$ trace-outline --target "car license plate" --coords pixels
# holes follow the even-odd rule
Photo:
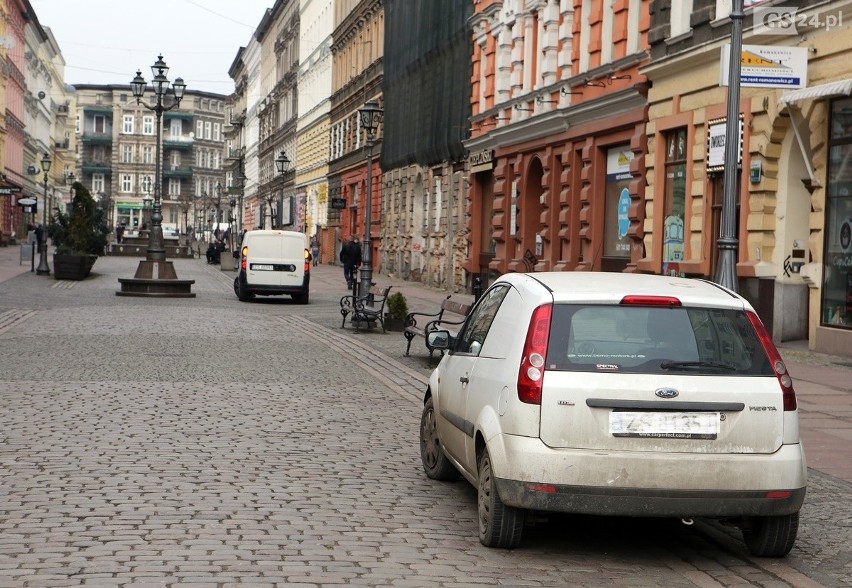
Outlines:
[[[720,413],[716,412],[640,412],[614,411],[610,413],[609,425],[611,435],[618,437],[674,438],[678,439],[716,439],[719,431]]]
[[[275,267],[271,264],[252,264],[252,268],[250,269],[261,271],[273,271]]]

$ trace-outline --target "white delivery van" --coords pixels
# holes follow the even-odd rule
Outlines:
[[[304,233],[280,230],[253,230],[245,233],[240,249],[240,263],[234,283],[235,294],[242,301],[249,301],[256,295],[289,295],[298,303],[305,304],[309,302],[310,255],[307,245],[307,238]]]

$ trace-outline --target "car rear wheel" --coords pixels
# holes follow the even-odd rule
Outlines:
[[[783,557],[787,555],[794,545],[797,534],[799,519],[799,512],[788,515],[763,517],[757,517],[750,519],[750,525],[742,530],[743,535],[746,545],[751,553],[760,557]]]
[[[420,431],[420,448],[422,464],[425,472],[430,479],[445,481],[453,481],[459,478],[459,472],[444,454],[441,448],[434,415],[434,406],[431,396],[426,402],[421,416]]]
[[[490,457],[488,450],[484,449],[479,459],[478,498],[479,537],[482,544],[489,547],[515,548],[521,543],[525,515],[524,510],[504,505],[499,496],[494,479]]]
[[[234,281],[234,289],[235,293],[240,301],[245,302],[249,301],[255,296],[245,291],[245,286],[242,282],[238,276]]]
[[[301,293],[292,295],[292,299],[299,304],[309,304],[309,292],[310,291],[306,290]]]

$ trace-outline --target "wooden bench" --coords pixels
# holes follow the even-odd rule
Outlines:
[[[366,300],[355,295],[345,295],[340,300],[340,311],[343,316],[341,328],[345,326],[347,316],[351,315],[350,324],[354,326],[356,332],[360,332],[360,325],[365,322],[370,329],[377,321],[382,327],[382,331],[386,333],[384,322],[384,310],[386,301],[392,286],[381,288],[372,286]]]
[[[411,343],[415,337],[421,337],[425,339],[429,332],[439,329],[444,329],[450,331],[451,335],[455,336],[471,309],[472,305],[452,300],[450,295],[442,303],[439,311],[434,313],[411,312],[407,315],[403,334],[407,340],[407,345],[405,356],[409,356]],[[430,347],[427,340],[426,345],[430,355],[430,361],[433,355],[434,348]]]

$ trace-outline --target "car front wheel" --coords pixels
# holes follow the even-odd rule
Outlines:
[[[459,472],[443,453],[441,447],[435,420],[433,400],[431,396],[426,402],[421,416],[420,431],[420,448],[422,464],[425,472],[430,479],[445,481],[453,481],[459,478]]]
[[[752,554],[761,557],[783,557],[787,555],[794,545],[797,534],[799,519],[799,512],[793,514],[780,516],[756,517],[750,520],[750,525],[742,529],[743,536],[747,547]]]
[[[479,459],[478,496],[479,537],[482,544],[489,547],[515,548],[521,543],[525,514],[523,509],[511,507],[503,504],[497,490],[492,469],[492,464],[488,450],[484,449]]]

